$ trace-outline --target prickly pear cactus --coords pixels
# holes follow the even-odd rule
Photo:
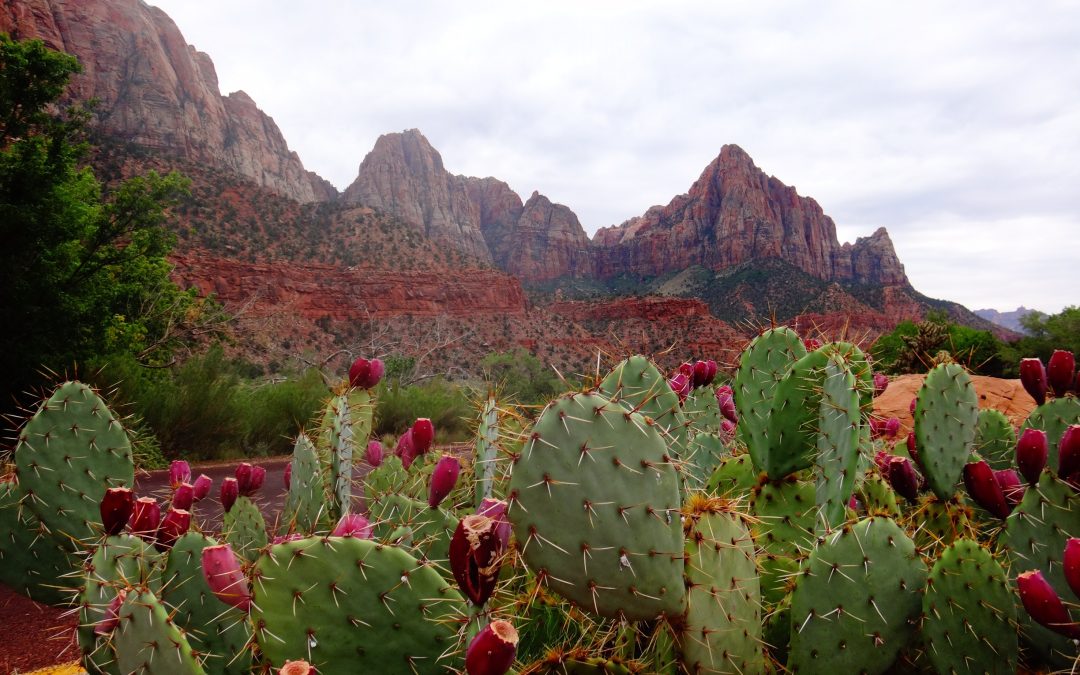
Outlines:
[[[790,476],[783,481],[764,481],[755,488],[750,504],[754,538],[761,551],[760,568],[760,586],[763,597],[769,605],[777,604],[787,593],[789,581],[799,566],[798,560],[813,544],[818,515],[815,506],[815,484]]]
[[[524,559],[531,570],[546,579],[548,587],[582,607],[602,616],[647,619],[663,613],[673,616],[682,613],[686,594],[682,577],[683,535],[679,520],[680,497],[678,475],[668,459],[668,449],[654,423],[599,394],[573,394],[551,401],[535,424],[528,441],[514,463],[509,489],[510,503],[509,516]]]
[[[682,410],[688,424],[689,430],[691,436],[703,433],[716,434],[720,428],[722,419],[714,387],[710,386],[702,386],[692,390],[682,404]]]
[[[496,471],[496,463],[499,433],[498,418],[498,410],[494,396],[488,396],[481,414],[476,439],[476,460],[474,465],[476,474],[475,506],[479,507],[484,498],[491,498],[493,494],[493,488]]]
[[[806,349],[801,340],[795,332],[784,326],[766,331],[753,340],[741,355],[739,368],[733,383],[733,395],[741,419],[737,429],[738,437],[748,448],[755,465],[760,471],[765,471],[769,442],[766,433],[775,390],[778,383],[785,378],[792,364],[806,355]]]
[[[280,527],[283,532],[297,532],[310,534],[329,523],[329,515],[327,509],[327,485],[319,463],[316,449],[306,435],[301,433],[295,442],[291,463],[291,479]]]
[[[963,469],[974,449],[979,415],[978,398],[970,378],[961,366],[954,363],[939,364],[929,372],[918,394],[914,420],[914,428],[921,466],[924,468],[928,485],[940,499],[947,500],[953,495]]]
[[[699,500],[692,500],[687,526],[685,575],[688,589],[685,627],[678,639],[684,667],[690,673],[759,673],[766,671],[761,634],[761,600],[755,560],[755,548],[749,532],[737,513],[726,511],[719,500]]]
[[[20,433],[14,456],[23,506],[31,511],[50,533],[70,543],[69,550],[74,551],[78,548],[73,542],[94,539],[99,535],[94,526],[99,520],[98,505],[109,487],[133,486],[134,474],[130,442],[122,426],[99,396],[88,385],[75,381],[63,383],[40,407]]]
[[[1064,431],[1071,425],[1080,423],[1080,400],[1071,396],[1067,396],[1051,400],[1035,408],[1021,426],[1021,433],[1029,427],[1047,432],[1048,456],[1047,464],[1056,470],[1059,459],[1059,444]]]
[[[927,570],[907,535],[890,519],[871,516],[824,538],[814,549],[798,579],[792,599],[791,639],[788,667],[797,673],[882,673],[888,670],[900,651],[914,637],[913,623],[921,608],[920,596],[926,582]]]
[[[632,411],[651,418],[655,423],[657,429],[668,444],[670,456],[681,457],[685,454],[688,435],[688,421],[682,412],[678,396],[669,386],[665,377],[648,358],[638,355],[627,358],[618,364],[601,383],[599,392]]]
[[[706,487],[706,492],[711,495],[718,496],[727,496],[734,499],[749,496],[758,480],[758,473],[749,454],[725,457],[713,472]]]
[[[13,482],[2,482],[0,486],[0,581],[39,602],[55,605],[71,603],[76,592],[66,587],[75,585],[64,577],[74,572],[73,565],[66,542],[47,531],[42,523],[20,504],[21,492]]]
[[[161,599],[172,612],[174,623],[186,632],[189,643],[203,657],[203,665],[208,675],[245,675],[251,672],[252,663],[251,654],[252,628],[244,613],[218,600],[206,583],[202,570],[201,554],[203,549],[217,544],[216,540],[195,532],[188,532],[177,539],[169,553],[162,575],[163,581]]]
[[[983,409],[979,414],[975,445],[975,449],[979,456],[986,460],[994,470],[998,470],[1014,468],[1017,437],[1009,420],[1003,413],[995,409]]]
[[[459,662],[454,654],[458,622],[464,622],[465,601],[432,567],[421,563],[401,549],[357,538],[315,537],[274,545],[255,562],[251,618],[262,655],[277,670],[288,660],[304,659],[313,664],[321,675],[372,673],[412,675],[419,673],[442,673]]]
[[[860,411],[859,394],[855,387],[855,378],[841,358],[833,354],[826,363],[818,411],[815,464],[816,500],[820,516],[818,520],[819,530],[835,528],[845,520],[847,503],[854,488],[859,458]]]
[[[1015,599],[1004,570],[993,558],[990,552],[973,540],[961,539],[946,548],[929,573],[926,590],[922,600],[923,622],[922,631],[928,657],[938,673],[1012,675],[1017,672],[1019,649],[1015,626],[1016,620]]]
[[[768,441],[768,448],[764,458],[764,469],[772,480],[776,480],[813,465],[817,447],[818,430],[817,425],[825,376],[825,367],[829,360],[828,346],[809,353],[791,365],[788,375],[776,385],[765,435]]]
[[[688,443],[688,448],[685,459],[683,472],[688,484],[694,488],[701,488],[706,484],[724,459],[730,455],[730,446],[720,435],[712,433],[697,433],[692,436]]]
[[[332,520],[336,520],[351,510],[352,494],[352,477],[353,455],[356,444],[356,437],[350,415],[348,394],[341,394],[333,399],[331,403],[334,412],[330,428],[330,460],[331,494],[333,498],[330,503]]]
[[[236,500],[231,509],[224,514],[222,525],[222,537],[225,542],[229,543],[237,554],[249,561],[253,561],[261,549],[267,545],[268,539],[265,521],[256,503],[248,497],[241,495]]]
[[[450,539],[458,523],[458,518],[442,508],[431,509],[428,504],[403,495],[390,493],[381,495],[369,503],[369,516],[375,527],[374,534],[379,541],[398,541],[399,537],[394,533],[402,528],[407,528],[409,532],[409,540],[401,542],[401,546],[409,550],[411,554],[419,558],[442,562],[447,561]]]
[[[113,634],[114,647],[117,654],[117,663],[121,673],[137,673],[149,675],[206,675],[194,654],[184,632],[174,623],[167,610],[152,592],[144,589],[129,588],[125,600],[119,611],[119,623]]]

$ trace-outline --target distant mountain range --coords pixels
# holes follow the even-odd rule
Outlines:
[[[71,99],[97,98],[98,170],[108,179],[150,168],[178,168],[194,180],[193,198],[177,212],[177,280],[215,293],[249,318],[249,351],[263,359],[374,339],[371,328],[357,327],[361,319],[394,325],[398,348],[423,339],[432,322],[444,322],[439,334],[462,333],[441,353],[444,360],[467,372],[476,354],[523,346],[562,368],[577,368],[593,359],[596,349],[654,351],[678,344],[671,358],[735,347],[759,325],[790,322],[804,332],[869,339],[931,309],[944,309],[957,321],[985,329],[994,325],[956,304],[927,298],[912,288],[884,227],[852,244],[837,241],[835,224],[815,201],[760,170],[740,147],[726,144],[685,193],[617,226],[602,228],[590,239],[571,209],[535,192],[525,201],[502,180],[454,175],[418,129],[383,135],[360,164],[356,179],[342,193],[305,167],[272,120],[243,91],[222,96],[211,58],[188,44],[167,14],[138,0],[10,0],[0,5],[0,29],[17,38],[37,37],[78,57],[84,68],[70,90]]]
[[[993,309],[980,309],[973,311],[976,315],[997,325],[1019,333],[1025,333],[1026,331],[1020,321],[1025,317],[1032,314],[1044,314],[1037,310],[1029,309],[1022,306],[1012,311],[1003,312]]]

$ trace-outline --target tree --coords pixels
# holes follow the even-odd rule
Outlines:
[[[0,338],[0,409],[7,409],[19,395],[41,383],[43,369],[59,372],[114,354],[133,354],[146,365],[163,365],[175,348],[202,330],[211,330],[220,316],[217,306],[173,285],[166,256],[173,246],[173,236],[164,226],[167,210],[186,190],[186,180],[174,173],[162,177],[154,172],[127,180],[106,193],[85,163],[89,147],[86,136],[90,113],[80,106],[60,107],[59,100],[71,76],[81,70],[74,57],[47,49],[40,41],[17,42],[0,34],[0,312],[6,323]]]
[[[562,383],[554,371],[544,365],[539,359],[523,349],[519,348],[512,351],[488,354],[482,361],[481,365],[487,380],[498,383],[506,393],[515,397],[522,403],[541,403],[563,390]]]

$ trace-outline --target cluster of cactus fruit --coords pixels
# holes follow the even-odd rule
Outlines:
[[[1078,661],[1079,615],[1067,598],[1080,599],[1080,403],[1072,354],[1057,351],[1048,366],[1024,359],[1021,381],[1038,404],[1017,432],[1000,412],[980,409],[972,381],[961,365],[946,362],[932,368],[912,404],[913,430],[902,442],[899,420],[874,417],[873,402],[889,385],[855,344],[803,340],[788,328],[765,330],[742,352],[729,384],[718,385],[715,361],[688,363],[667,375],[644,356],[627,357],[591,388],[556,397],[530,422],[489,395],[480,404],[475,451],[435,452],[432,422],[419,418],[390,451],[368,437],[381,362],[359,359],[328,401],[317,433],[299,435],[285,473],[285,510],[269,528],[254,497],[266,474],[246,463],[219,487],[225,517],[217,537],[206,535],[192,516],[193,506],[212,491],[209,477],[192,478],[186,462],[172,464],[167,512],[154,498],[135,499],[127,435],[97,395],[81,383],[64,383],[23,428],[15,455],[16,480],[0,484],[1,580],[47,602],[71,602],[56,579],[77,579],[83,665],[90,673],[358,673],[669,673],[864,672],[1015,673],[1021,668],[1069,669]],[[362,473],[363,510],[358,505],[353,472]]]

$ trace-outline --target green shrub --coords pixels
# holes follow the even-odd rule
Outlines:
[[[436,430],[437,438],[440,442],[464,441],[472,437],[475,411],[466,394],[465,390],[439,377],[422,383],[405,386],[399,386],[396,380],[385,381],[378,389],[374,425],[374,435],[378,438],[389,434],[396,436],[405,432],[418,417],[431,418]]]

